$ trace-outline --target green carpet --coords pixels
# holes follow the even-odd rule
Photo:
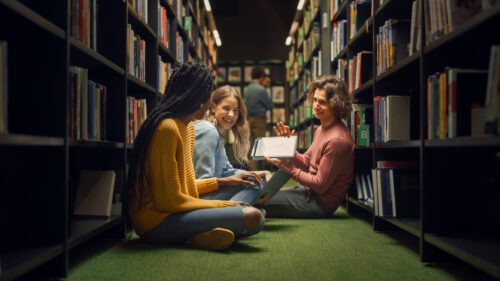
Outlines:
[[[137,240],[122,242],[93,253],[88,257],[74,261],[70,271],[69,280],[202,280],[240,280],[280,280],[284,281],[309,280],[474,280],[462,272],[443,270],[421,264],[417,254],[410,247],[404,246],[408,239],[414,239],[405,235],[388,235],[372,231],[370,223],[350,216],[341,208],[332,219],[312,220],[268,219],[263,232],[256,236],[240,240],[225,252],[212,252],[184,247],[161,247],[145,244]]]

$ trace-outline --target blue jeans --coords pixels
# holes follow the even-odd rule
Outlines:
[[[229,229],[238,237],[248,236],[256,234],[263,228],[263,223],[259,226],[253,229],[247,229],[244,225],[243,220],[244,218],[242,206],[232,206],[234,207],[200,209],[186,212],[171,214],[158,225],[152,229],[141,235],[141,239],[147,242],[161,244],[181,244],[188,240],[192,235],[208,231],[218,227]],[[201,198],[209,200],[236,200],[248,203],[253,204],[260,195],[262,187],[258,185],[251,187],[233,186],[235,187],[221,187],[215,191],[201,196]]]

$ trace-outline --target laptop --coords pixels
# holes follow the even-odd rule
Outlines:
[[[286,183],[289,179],[290,179],[291,175],[281,170],[278,170],[268,181],[264,183],[263,190],[261,196],[261,198],[265,196],[267,194],[272,198]]]

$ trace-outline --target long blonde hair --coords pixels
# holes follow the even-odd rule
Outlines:
[[[247,119],[247,109],[245,104],[241,96],[232,86],[227,85],[218,88],[212,93],[211,98],[213,104],[217,105],[221,101],[226,98],[231,96],[235,97],[238,102],[239,108],[239,114],[238,119],[234,126],[231,129],[235,138],[235,140],[232,146],[235,158],[238,163],[245,166],[248,162],[248,152],[250,149],[250,140],[249,142],[250,130],[249,125]],[[218,128],[216,119],[214,115],[215,113],[209,110],[207,114],[207,119],[211,122]]]

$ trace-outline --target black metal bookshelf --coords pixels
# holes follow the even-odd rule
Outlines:
[[[96,44],[92,48],[72,35],[71,1],[55,0],[51,5],[38,1],[20,1],[0,0],[0,41],[6,41],[8,46],[8,132],[0,135],[0,179],[1,269],[0,280],[5,281],[18,279],[67,278],[70,253],[91,239],[105,234],[120,239],[124,237],[124,217],[114,214],[110,217],[79,217],[73,215],[74,200],[81,170],[112,170],[116,172],[116,192],[123,191],[126,178],[127,152],[134,145],[126,142],[127,97],[145,98],[150,112],[163,95],[158,89],[158,57],[169,63],[176,63],[175,32],[180,31],[184,44],[185,62],[189,51],[193,58],[200,59],[196,45],[201,42],[204,61],[212,66],[216,63],[209,51],[216,49],[204,40],[200,22],[192,21],[197,35],[192,43],[179,23],[182,19],[176,18],[175,9],[165,0],[149,0],[147,23],[126,0],[97,0],[98,11],[95,22]],[[101,140],[72,137],[72,121],[71,65],[87,69],[88,79],[106,86],[106,116],[105,137]],[[145,82],[130,74],[127,67],[127,24],[146,41],[145,58]],[[164,45],[158,35],[158,2],[167,9],[169,21],[169,47]],[[210,15],[203,12],[201,19],[206,23]],[[194,18],[196,12],[189,8],[190,15]],[[196,7],[203,9],[203,2]]]
[[[373,143],[368,147],[356,147],[355,174],[369,174],[379,161],[408,161],[417,163],[420,181],[419,192],[418,218],[384,217],[375,216],[373,209],[357,200],[355,182],[346,197],[348,212],[362,211],[371,216],[374,229],[378,231],[398,229],[415,237],[419,247],[419,254],[422,262],[439,262],[443,257],[443,252],[461,260],[495,277],[500,279],[500,258],[499,241],[500,225],[497,218],[500,213],[495,206],[496,200],[500,200],[500,195],[497,188],[500,184],[499,156],[500,136],[461,136],[443,139],[427,139],[427,77],[448,67],[476,69],[489,69],[490,45],[500,45],[500,4],[482,11],[455,28],[449,33],[427,43],[425,33],[425,7],[417,15],[424,26],[419,30],[422,39],[419,48],[381,73],[377,74],[376,57],[377,50],[376,37],[380,27],[389,19],[411,20],[413,0],[386,0],[380,6],[378,1],[374,1],[373,13],[351,38],[348,30],[346,47],[330,60],[330,48],[322,48],[323,62],[332,67],[328,74],[335,74],[339,59],[349,60],[358,52],[364,50],[373,51],[373,78],[352,92],[357,102],[371,104],[374,96],[400,95],[409,96],[411,101],[410,118],[410,140],[384,143]],[[330,15],[330,33],[334,21],[350,19],[349,6],[354,0],[344,0],[335,15]],[[297,92],[305,71],[300,68],[289,89]],[[299,98],[291,105],[292,111],[303,103],[303,94],[299,93]],[[322,12],[330,12],[329,1],[321,0]],[[467,211],[460,207],[458,202],[467,202]],[[320,41],[331,40],[328,36],[322,36]],[[305,121],[297,127],[303,130]]]

